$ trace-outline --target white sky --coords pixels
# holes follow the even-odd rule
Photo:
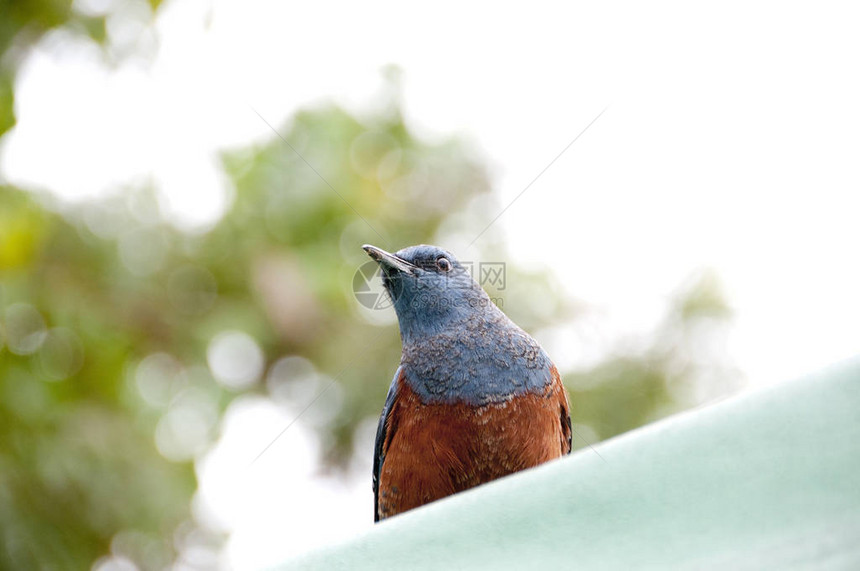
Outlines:
[[[459,133],[472,141],[491,165],[502,204],[507,204],[606,106],[609,110],[498,220],[514,258],[551,266],[570,293],[599,307],[608,328],[621,332],[648,330],[679,283],[699,268],[714,267],[724,282],[737,316],[728,349],[753,385],[794,377],[856,353],[860,344],[860,265],[857,260],[860,177],[860,9],[849,3],[773,3],[721,2],[704,8],[687,3],[603,2],[559,7],[540,1],[514,8],[442,2],[415,13],[400,2],[301,3],[226,0],[166,2],[155,29],[136,39],[156,51],[154,63],[106,67],[96,48],[53,35],[22,66],[17,95],[19,125],[0,151],[0,175],[14,182],[42,187],[68,199],[101,193],[131,181],[154,180],[165,193],[167,208],[179,223],[206,227],[228,203],[231,191],[214,158],[218,150],[272,137],[252,107],[277,126],[299,106],[330,98],[358,112],[372,105],[380,85],[380,67],[392,63],[402,66],[407,119],[425,136]],[[278,410],[258,401],[232,410],[221,446],[199,466],[202,478],[201,511],[235,533],[228,550],[233,565],[253,565],[314,544],[329,534],[344,537],[367,524],[371,513],[368,472],[346,486],[316,477],[310,467],[275,459],[312,457],[314,446],[298,428],[267,452],[269,475],[247,476],[253,485],[226,486],[223,468],[279,430]],[[121,44],[135,38],[135,18],[116,18],[108,29]],[[293,541],[277,541],[288,528]],[[466,244],[444,244],[457,253]],[[285,496],[285,489],[309,491]]]

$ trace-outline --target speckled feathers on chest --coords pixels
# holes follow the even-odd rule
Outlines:
[[[550,382],[550,359],[537,343],[504,315],[491,314],[492,320],[477,316],[453,328],[417,342],[404,342],[401,363],[406,380],[423,402],[463,402],[473,405],[497,403],[519,394],[542,392]]]

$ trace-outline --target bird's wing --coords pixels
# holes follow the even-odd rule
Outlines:
[[[373,467],[373,475],[372,479],[374,496],[374,522],[379,520],[378,506],[379,504],[379,482],[382,466],[384,461],[387,448],[387,442],[390,442],[389,427],[389,415],[397,396],[399,388],[399,382],[403,372],[402,367],[398,367],[390,386],[380,418],[376,434]]]
[[[559,401],[561,430],[561,442],[562,454],[569,454],[572,449],[572,428],[569,399],[557,368],[553,365],[551,368],[551,376],[553,387]]]

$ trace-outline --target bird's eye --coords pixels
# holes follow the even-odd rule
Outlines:
[[[442,271],[447,272],[452,269],[452,265],[450,261],[446,257],[442,256],[437,259],[436,262],[437,267]]]

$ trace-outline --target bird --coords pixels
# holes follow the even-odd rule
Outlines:
[[[383,406],[376,433],[373,465],[374,521],[377,522],[521,470],[527,469],[571,453],[572,433],[569,398],[556,367],[537,341],[510,320],[494,303],[455,256],[440,247],[421,244],[392,253],[366,243],[362,248],[379,266],[383,285],[397,314],[403,351]]]

